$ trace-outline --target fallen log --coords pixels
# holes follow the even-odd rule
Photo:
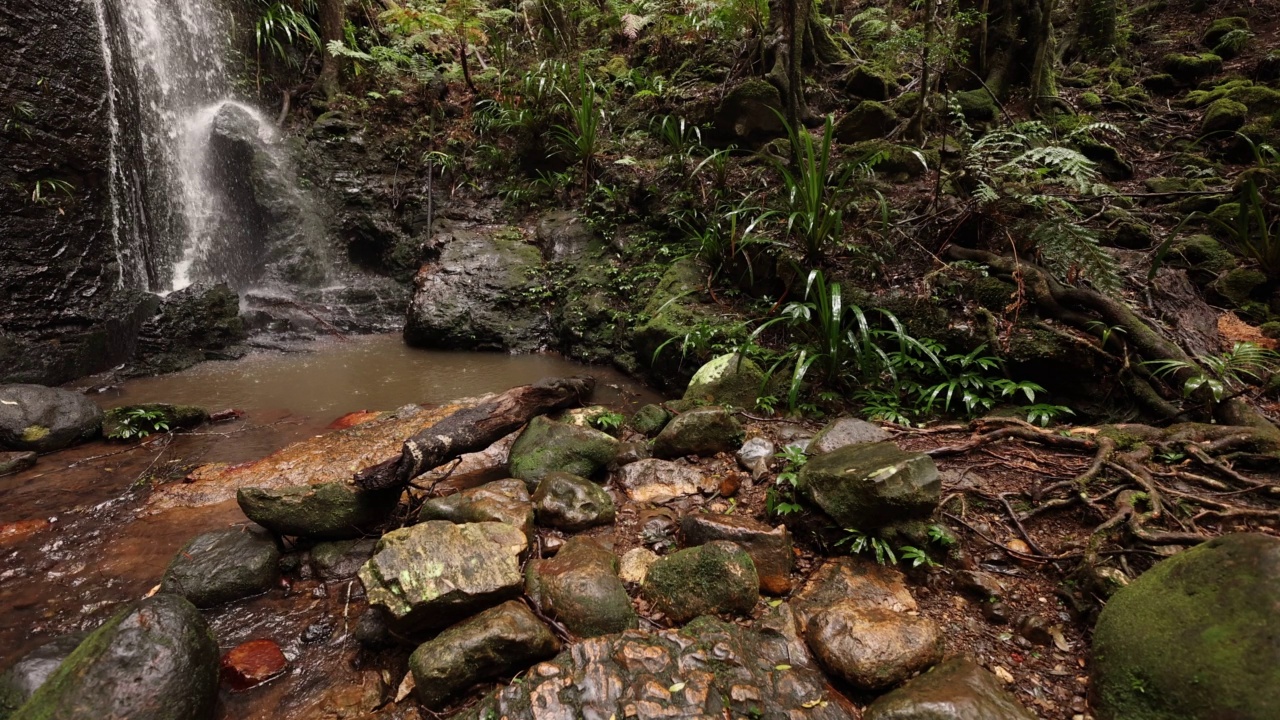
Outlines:
[[[534,417],[555,410],[582,404],[594,388],[595,380],[589,377],[547,378],[534,384],[516,387],[475,406],[457,411],[406,440],[398,457],[363,469],[354,476],[354,484],[362,490],[376,490],[407,485],[413,478],[467,453],[482,450],[525,424]]]

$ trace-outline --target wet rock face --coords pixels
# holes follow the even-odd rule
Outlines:
[[[278,575],[280,554],[274,539],[263,529],[246,527],[208,532],[195,537],[178,552],[168,566],[161,582],[161,591],[181,595],[198,607],[206,608],[263,593],[272,587]]]
[[[906,453],[890,443],[876,443],[867,445],[853,445],[815,457],[806,464],[799,474],[797,487],[843,527],[870,531],[903,521],[924,519],[930,516],[940,500],[941,484],[936,467],[928,456],[918,453]]]
[[[901,687],[879,698],[866,709],[863,720],[1033,720],[1036,716],[1024,708],[1004,689],[994,675],[967,658],[954,658],[909,681]]]
[[[82,394],[61,389],[29,384],[0,385],[0,447],[26,451],[48,452],[96,437],[101,431],[103,412]]]
[[[237,293],[225,285],[196,284],[167,295],[142,326],[138,336],[137,351],[126,369],[127,374],[135,376],[160,374],[180,371],[206,360],[235,358],[244,352],[235,346],[247,336],[240,315],[240,302]]]
[[[759,601],[759,581],[755,567],[749,555],[735,544],[724,541],[714,541],[704,545],[679,551],[659,559],[649,570],[641,589],[643,596],[672,622],[683,623],[701,615],[716,614],[749,614]]]
[[[549,323],[539,304],[522,301],[521,294],[530,284],[530,275],[543,265],[537,248],[524,242],[515,228],[483,229],[450,228],[434,238],[443,248],[436,259],[422,266],[415,278],[415,289],[404,330],[405,343],[416,347],[444,349],[493,350],[524,352],[536,350],[545,345],[550,335]]]
[[[611,524],[615,517],[615,508],[612,499],[606,490],[592,481],[566,473],[550,473],[542,479],[533,497],[538,524],[570,531],[581,531],[598,525]]]
[[[792,584],[790,576],[793,560],[791,538],[785,526],[771,528],[749,517],[712,514],[688,514],[681,520],[681,528],[686,546],[695,546],[718,540],[733,542],[747,552],[754,564],[759,577],[761,591],[776,595],[784,595],[790,592]]]
[[[200,612],[188,601],[174,594],[163,593],[128,606],[85,639],[29,700],[10,720],[100,720],[104,718],[145,718],[149,720],[207,720],[213,716],[217,693],[219,665],[218,645]]]
[[[879,690],[897,685],[912,675],[933,665],[941,659],[943,649],[938,628],[931,620],[881,608],[865,608],[852,601],[844,601],[816,613],[808,622],[806,640],[814,654],[828,671],[862,690]]]
[[[375,551],[377,541],[372,537],[362,539],[319,543],[311,549],[311,558],[313,569],[322,580],[335,580],[353,577]]]
[[[368,529],[386,520],[399,502],[400,490],[358,492],[344,481],[311,486],[301,486],[274,488],[241,488],[237,493],[237,501],[241,509],[249,519],[281,535],[331,539],[359,538]]]
[[[917,610],[917,605],[907,588],[903,574],[895,568],[885,566],[863,557],[845,557],[825,561],[790,602],[802,632],[806,629],[811,618],[824,609],[846,600],[864,608],[876,607],[898,612],[911,612]]]
[[[533,536],[534,512],[528,491],[523,480],[508,479],[489,483],[441,498],[434,498],[424,503],[418,514],[418,521],[445,520],[456,523],[489,522],[501,522],[519,528],[528,538]]]
[[[0,676],[0,718],[7,718],[20,707],[38,690],[65,659],[78,647],[85,637],[82,633],[60,637],[32,651],[20,659]]]
[[[793,717],[814,720],[851,720],[858,715],[811,666],[807,655],[782,633],[770,629],[750,630],[712,618],[701,618],[681,629],[650,633],[633,631],[586,640],[564,651],[553,660],[532,667],[522,683],[502,688],[458,716],[464,720],[558,718],[681,718],[687,720],[722,720],[725,716],[775,718]]]
[[[741,444],[744,433],[740,424],[725,408],[712,406],[692,410],[682,413],[667,424],[654,440],[653,451],[655,458],[674,458],[689,455],[710,456],[720,452],[734,452]]]
[[[519,561],[529,542],[521,530],[507,524],[488,522],[456,525],[446,521],[430,521],[387,533],[379,541],[375,555],[358,571],[371,605],[385,608],[397,626],[405,631],[444,627],[461,618],[517,595],[523,585]]]
[[[636,628],[637,616],[619,576],[619,558],[589,538],[571,538],[553,558],[530,562],[526,572],[526,592],[544,613],[554,618],[579,637],[592,637]]]
[[[1268,535],[1243,533],[1222,536],[1161,562],[1113,595],[1097,620],[1092,649],[1093,704],[1101,720],[1185,717],[1251,720],[1280,717],[1280,539]]]
[[[145,314],[138,311],[144,303],[140,248],[126,249],[123,266],[116,256],[109,188],[110,139],[106,79],[99,27],[92,2],[70,5],[52,0],[36,0],[21,3],[7,2],[0,8],[0,56],[17,60],[0,79],[5,121],[0,122],[0,278],[0,382],[59,384],[121,363],[132,353],[134,336]],[[69,194],[46,187],[38,201],[31,198],[38,182],[67,182]]]
[[[508,601],[447,629],[431,640],[418,647],[408,660],[418,699],[430,709],[440,709],[451,698],[479,681],[508,675],[523,669],[535,662],[551,657],[559,650],[559,642],[549,629],[520,601]]]
[[[619,444],[615,438],[595,429],[559,423],[539,416],[530,422],[512,446],[509,457],[509,466],[512,476],[524,480],[532,490],[550,472],[563,472],[588,478],[616,458]]]

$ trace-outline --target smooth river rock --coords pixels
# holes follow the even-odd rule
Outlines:
[[[534,513],[527,487],[523,481],[516,479],[506,479],[488,483],[444,497],[428,499],[417,514],[419,522],[434,520],[446,520],[457,523],[488,522],[501,522],[521,529],[527,536],[532,537],[534,518]]]
[[[877,699],[865,711],[863,720],[1035,720],[1036,716],[1024,708],[1004,689],[996,676],[967,658],[955,658],[941,664]]]
[[[843,527],[869,532],[904,521],[927,519],[940,502],[941,482],[934,461],[924,454],[904,452],[890,442],[848,446],[812,458],[800,471],[796,487]]]
[[[526,591],[544,613],[562,623],[570,632],[580,637],[591,637],[636,628],[637,616],[619,574],[619,558],[590,538],[572,538],[566,542],[554,557],[530,562],[526,571]]]
[[[641,588],[642,595],[671,622],[683,623],[701,615],[716,614],[750,614],[759,600],[759,580],[752,558],[736,544],[725,541],[714,541],[704,545],[679,551],[661,558],[650,567]]]
[[[97,437],[101,431],[103,412],[83,394],[62,389],[30,384],[0,385],[0,447],[24,451],[48,452]]]
[[[661,503],[676,498],[706,492],[712,492],[715,488],[715,483],[695,468],[686,464],[665,460],[645,459],[621,467],[614,476],[618,484],[633,501],[641,503]]]
[[[85,637],[83,632],[59,637],[39,647],[22,657],[0,675],[0,720],[6,720],[15,710],[23,705],[45,682],[61,664],[81,643]]]
[[[793,560],[791,537],[784,524],[773,528],[749,517],[709,513],[689,513],[681,519],[681,530],[685,546],[695,546],[718,540],[733,541],[750,555],[759,577],[761,591],[776,595],[784,595],[790,592],[792,585],[790,576]]]
[[[520,562],[529,542],[521,529],[502,523],[491,522],[456,524],[446,521],[430,521],[387,533],[379,541],[375,554],[358,572],[370,605],[384,608],[397,626],[407,631],[445,627],[462,618],[518,595],[523,585]]]
[[[459,720],[537,720],[551,718],[602,720],[630,718],[678,718],[682,720],[722,720],[728,718],[792,718],[810,720],[854,720],[859,714],[812,665],[804,650],[784,632],[768,627],[752,630],[705,616],[677,630],[654,632],[632,631],[585,640],[566,649],[550,661],[533,666],[518,684],[511,684],[491,694],[458,716]]]
[[[218,645],[201,613],[188,601],[177,595],[162,593],[126,607],[85,639],[10,720],[102,720],[107,717],[134,720],[207,720],[213,716],[217,695],[219,664]]]
[[[943,649],[940,633],[934,622],[926,618],[877,607],[863,607],[855,601],[845,600],[815,613],[807,624],[806,639],[812,652],[829,672],[861,690],[872,691],[892,687],[941,660]]]
[[[419,646],[409,659],[409,667],[414,679],[416,695],[419,701],[432,710],[440,709],[452,698],[479,681],[504,676],[522,670],[535,662],[555,656],[561,644],[547,626],[535,616],[524,603],[512,600],[485,611],[445,630],[431,640]]]
[[[273,537],[260,527],[238,527],[204,533],[193,538],[175,555],[165,572],[161,584],[161,591],[182,595],[197,607],[206,608],[264,593],[274,585],[279,573],[280,552]]]
[[[613,461],[618,451],[618,440],[603,432],[590,428],[560,423],[541,416],[533,419],[510,448],[509,465],[511,476],[524,480],[531,490],[550,472],[565,472],[588,478]]]
[[[398,504],[401,493],[400,488],[360,493],[348,482],[334,482],[316,485],[274,488],[264,487],[241,488],[236,495],[240,508],[249,519],[281,535],[326,539],[346,539],[359,537],[386,520]]]
[[[1092,701],[1100,720],[1137,720],[1173,718],[1251,720],[1280,717],[1280,538],[1256,533],[1241,533],[1222,536],[1162,561],[1112,596],[1098,618],[1093,638]]]
[[[690,455],[711,456],[721,452],[732,452],[740,447],[743,437],[743,428],[734,416],[723,407],[709,406],[686,411],[669,422],[655,438],[653,446],[654,457],[669,459]]]

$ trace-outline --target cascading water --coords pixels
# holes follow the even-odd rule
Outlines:
[[[151,290],[178,290],[194,282],[224,282],[240,290],[274,280],[313,285],[325,278],[319,244],[323,229],[301,194],[272,124],[256,109],[235,99],[223,56],[229,51],[229,17],[218,11],[211,0],[92,0],[103,28],[103,50],[109,73],[121,68],[132,82],[133,92],[111,78],[112,188],[116,243],[144,269]]]

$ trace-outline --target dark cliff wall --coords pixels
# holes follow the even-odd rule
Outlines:
[[[0,3],[0,58],[6,59],[0,73],[0,380],[59,383],[122,361],[130,351],[147,302],[141,292],[120,287],[121,270],[113,237],[109,171],[110,141],[106,75],[97,20],[92,3],[57,0],[5,0]]]

